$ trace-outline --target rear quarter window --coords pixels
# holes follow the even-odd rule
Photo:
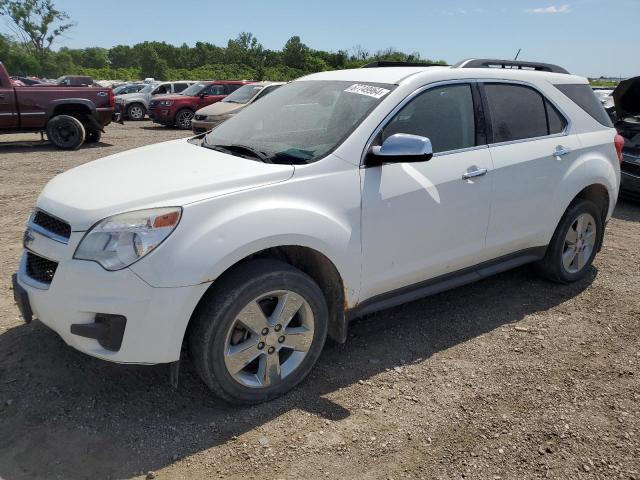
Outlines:
[[[586,84],[562,84],[554,86],[575,103],[595,120],[606,127],[613,127],[611,120],[590,86]]]

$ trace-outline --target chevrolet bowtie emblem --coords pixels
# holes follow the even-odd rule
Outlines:
[[[23,245],[25,248],[29,248],[33,242],[34,241],[34,237],[30,229],[28,229],[24,232],[23,239]]]

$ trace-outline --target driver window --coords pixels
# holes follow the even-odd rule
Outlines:
[[[467,84],[456,84],[433,88],[422,93],[405,105],[384,128],[382,134],[383,141],[390,136],[397,133],[404,133],[428,137],[431,141],[434,153],[443,152],[472,147],[476,144],[476,140],[474,109],[471,86]]]
[[[160,85],[160,86],[156,88],[156,89],[153,93],[153,95],[169,93],[170,87],[169,85]]]
[[[224,85],[214,84],[212,85],[211,85],[206,89],[204,93],[207,95],[225,95],[225,92]]]

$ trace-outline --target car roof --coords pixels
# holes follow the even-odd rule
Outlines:
[[[397,84],[417,80],[428,82],[450,79],[495,79],[518,80],[536,83],[534,82],[544,80],[555,84],[588,83],[586,78],[568,74],[509,68],[458,68],[442,66],[428,66],[424,67],[398,67],[364,68],[321,72],[308,75],[298,80],[307,81],[311,80],[368,82],[375,83]]]

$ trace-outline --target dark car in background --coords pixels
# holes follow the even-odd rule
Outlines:
[[[640,199],[640,77],[634,77],[621,82],[612,94],[615,108],[609,110],[610,115],[619,134],[624,137],[623,158],[621,166],[621,193],[626,196]]]
[[[196,111],[208,105],[218,102],[242,86],[253,82],[247,81],[220,80],[214,81],[197,82],[177,95],[167,95],[151,100],[148,113],[153,122],[169,126],[174,126],[180,129],[191,130],[191,122]]]

